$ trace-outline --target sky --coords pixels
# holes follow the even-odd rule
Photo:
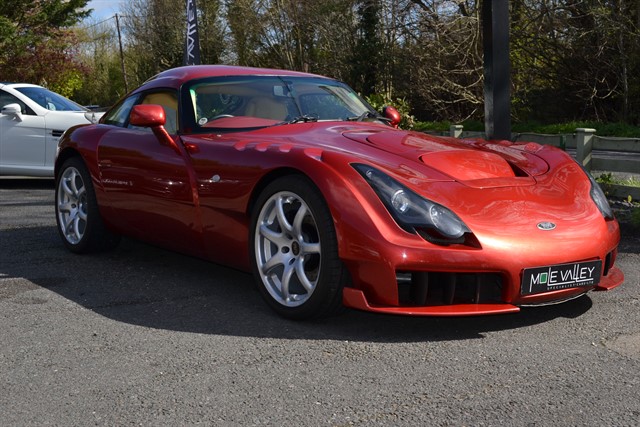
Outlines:
[[[110,18],[116,14],[114,13],[120,13],[121,4],[124,3],[124,0],[90,0],[86,7],[94,10],[90,18],[93,21],[99,21]]]

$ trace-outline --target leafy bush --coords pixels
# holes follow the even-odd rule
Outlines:
[[[402,116],[402,120],[399,127],[403,129],[413,129],[415,124],[415,120],[414,116],[410,114],[411,109],[409,103],[403,98],[392,99],[386,95],[380,94],[373,94],[364,98],[376,111],[382,111],[383,107],[388,106],[394,106]]]

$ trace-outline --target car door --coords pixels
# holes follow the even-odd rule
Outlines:
[[[0,88],[0,173],[11,170],[15,173],[20,170],[29,170],[35,168],[43,168],[45,164],[46,146],[46,133],[44,117],[40,117],[16,97]],[[19,104],[23,113],[18,115],[14,114],[5,114],[1,112],[2,107],[11,104]]]
[[[168,117],[165,127],[175,142],[180,143],[177,133],[177,94],[173,91],[157,91],[124,101],[120,114],[117,107],[104,122],[114,127],[101,138],[98,149],[98,163],[106,203],[109,207],[109,221],[138,238],[167,247],[194,254],[200,254],[200,228],[194,203],[192,186],[187,168],[189,162],[173,147],[162,144],[156,135],[149,128],[139,128],[128,125],[128,113],[135,104],[158,104],[163,106]],[[126,118],[123,124],[114,119],[119,115]]]

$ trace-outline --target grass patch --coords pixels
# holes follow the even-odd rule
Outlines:
[[[608,172],[609,173],[602,173],[600,176],[596,177],[596,181],[604,186],[613,184],[626,186],[633,187],[640,187],[640,180],[634,176],[631,176],[627,178],[622,178],[614,176],[612,173]]]

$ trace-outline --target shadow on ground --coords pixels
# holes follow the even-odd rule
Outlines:
[[[297,322],[286,320],[274,314],[262,300],[250,275],[200,260],[187,257],[125,238],[115,251],[94,255],[74,255],[65,250],[54,226],[2,230],[0,236],[0,299],[26,305],[48,303],[52,299],[34,298],[32,291],[44,288],[94,312],[113,320],[151,328],[209,334],[297,339],[327,339],[357,341],[390,342],[433,341],[481,338],[487,332],[526,327],[559,318],[576,318],[587,312],[593,304],[588,296],[564,304],[525,310],[519,314],[464,318],[425,318],[379,315],[349,310],[339,316],[315,321]]]

